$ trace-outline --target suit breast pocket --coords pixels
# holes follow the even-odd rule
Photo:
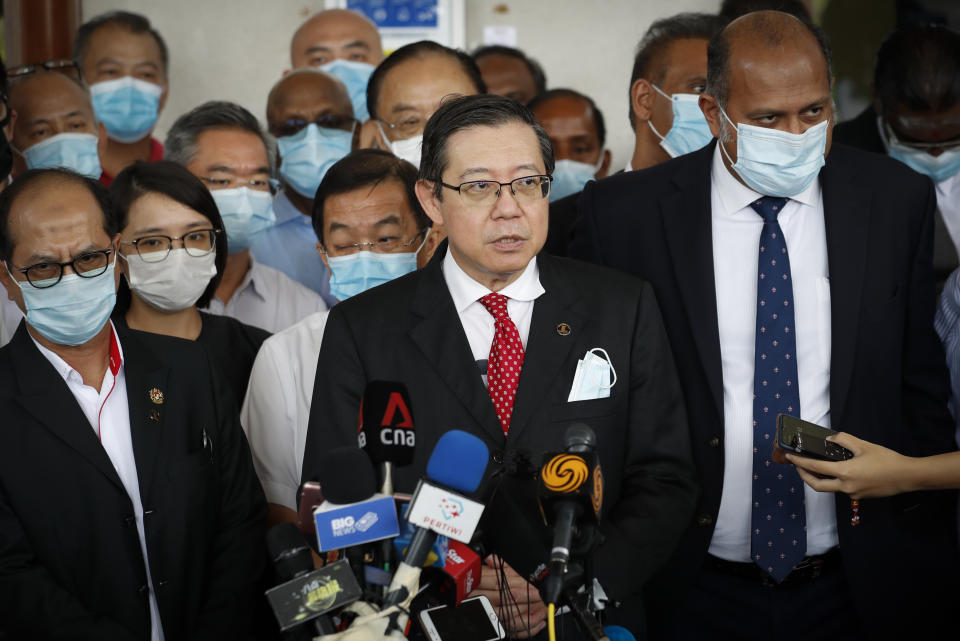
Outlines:
[[[551,422],[568,422],[606,417],[615,413],[616,407],[616,396],[611,397],[561,403],[553,406],[551,410]]]

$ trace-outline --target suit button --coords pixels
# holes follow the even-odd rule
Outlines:
[[[145,584],[139,587],[137,591],[138,596],[143,597],[147,596],[149,592],[149,585]]]
[[[719,438],[715,436],[715,437],[711,438],[708,443],[711,448],[718,448],[720,443],[720,442]]]
[[[492,456],[493,461],[498,464],[502,464],[504,460],[504,453],[500,450],[496,450]]]
[[[707,526],[711,525],[713,521],[711,517],[707,515],[701,515],[697,517],[697,524],[700,526]]]

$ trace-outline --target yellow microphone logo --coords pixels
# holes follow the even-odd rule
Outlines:
[[[584,458],[570,454],[558,454],[549,460],[542,468],[541,476],[544,487],[552,492],[565,493],[571,493],[577,490],[589,477],[589,469]]]

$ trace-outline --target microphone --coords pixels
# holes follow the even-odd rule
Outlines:
[[[360,407],[358,433],[358,443],[380,470],[381,494],[393,494],[392,469],[396,466],[406,466],[412,462],[415,448],[415,430],[409,394],[405,385],[399,382],[371,381],[365,388]]]
[[[333,626],[325,614],[359,599],[362,591],[346,561],[339,561],[314,570],[310,549],[294,523],[281,523],[267,531],[267,547],[281,584],[266,591],[265,594],[282,633],[286,633],[309,622],[314,622],[314,631],[319,634],[329,634],[334,632]],[[292,638],[287,633],[284,638]]]
[[[376,494],[375,476],[368,456],[363,450],[351,447],[342,447],[328,450],[320,460],[318,477],[326,500],[314,510],[314,519],[318,549],[321,553],[343,548],[360,584],[366,586],[368,573],[372,583],[388,583],[384,578],[378,578],[377,566],[382,565],[382,560],[372,559],[374,567],[368,569],[364,547],[372,542],[395,537],[400,531],[393,497]]]
[[[565,434],[566,451],[545,455],[540,474],[539,499],[541,510],[545,518],[553,523],[554,529],[553,543],[550,554],[550,575],[544,586],[544,597],[546,602],[556,604],[563,589],[563,581],[570,559],[570,552],[577,529],[577,524],[581,517],[592,526],[598,522],[602,505],[603,479],[598,457],[595,451],[596,438],[592,429],[581,423],[570,425]]]
[[[453,607],[460,604],[469,595],[480,580],[482,568],[482,558],[469,546],[457,541],[450,541],[443,565],[428,567],[424,568],[421,582],[428,585],[429,600]]]
[[[483,505],[463,495],[474,493],[482,481],[489,457],[489,450],[481,439],[464,431],[452,430],[442,435],[434,448],[427,465],[425,478],[420,481],[410,503],[407,519],[416,529],[403,561],[399,566],[384,601],[384,608],[406,602],[414,592],[421,568],[438,534],[469,544],[483,511]]]

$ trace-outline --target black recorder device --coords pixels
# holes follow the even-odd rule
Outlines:
[[[789,452],[803,456],[828,461],[843,461],[853,457],[853,453],[848,449],[827,439],[828,436],[837,434],[837,432],[787,414],[779,414],[776,423],[776,440],[779,447]]]

